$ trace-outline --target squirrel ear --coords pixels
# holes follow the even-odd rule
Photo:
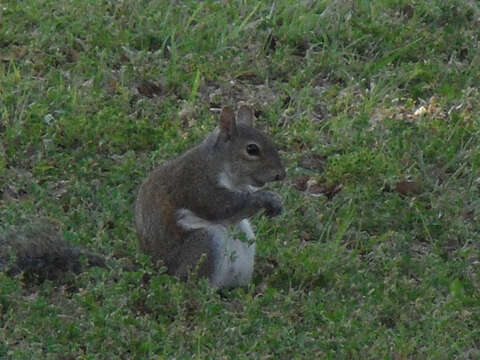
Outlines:
[[[255,116],[253,111],[249,106],[245,105],[241,105],[238,111],[237,118],[237,123],[241,123],[248,126],[252,127],[255,119]]]
[[[224,106],[220,115],[220,129],[221,133],[225,135],[225,139],[227,140],[231,138],[236,132],[236,125],[234,113],[231,107],[226,106],[225,108]]]

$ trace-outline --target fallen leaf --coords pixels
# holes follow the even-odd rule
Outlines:
[[[422,106],[418,108],[414,113],[415,116],[420,116],[425,114],[426,112],[427,114],[427,108],[424,106]]]
[[[137,87],[137,89],[141,95],[148,96],[146,97],[152,98],[155,96],[160,96],[163,92],[161,87],[154,83],[146,80],[143,80]]]
[[[408,181],[404,181],[398,182],[395,186],[395,191],[405,196],[416,195],[420,194],[422,191],[421,185],[418,182],[414,181],[406,180]]]
[[[309,194],[316,195],[321,194],[327,197],[328,200],[330,200],[338,193],[342,190],[342,185],[340,184],[335,184],[329,185],[323,184],[319,184],[315,181],[309,180],[311,181],[307,182],[307,187],[306,192],[311,193]]]
[[[302,175],[304,176],[300,176],[295,180],[294,185],[296,189],[303,192],[304,191],[307,189],[307,183],[310,179],[310,177],[308,176]]]
[[[320,183],[316,180],[311,178],[308,176],[299,176],[294,183],[295,188],[300,191],[307,193],[313,196],[326,196],[330,200],[343,189],[341,184],[335,184],[329,185],[325,183]]]
[[[13,48],[12,53],[16,59],[20,59],[22,58],[27,54],[28,50],[27,46],[17,46]]]

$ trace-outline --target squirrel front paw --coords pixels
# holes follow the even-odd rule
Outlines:
[[[282,213],[283,209],[282,199],[281,198],[277,193],[269,191],[263,191],[262,194],[264,202],[265,215],[271,218],[279,215]]]

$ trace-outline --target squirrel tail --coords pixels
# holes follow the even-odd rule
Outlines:
[[[9,275],[15,275],[23,272],[34,276],[40,279],[54,279],[58,278],[60,274],[67,272],[79,273],[87,266],[107,267],[105,259],[102,255],[83,250],[68,243],[53,229],[45,226],[44,226],[32,226],[19,229],[14,227],[10,228],[4,233],[0,232],[0,272],[5,272]]]

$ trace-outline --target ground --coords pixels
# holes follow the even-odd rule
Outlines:
[[[55,223],[67,241],[108,256],[110,269],[93,268],[83,274],[43,282],[0,274],[0,359],[160,359],[165,358],[314,359],[477,359],[480,355],[480,7],[476,1],[433,0],[428,2],[399,0],[249,1],[130,1],[4,0],[0,12],[0,229],[41,218]],[[155,164],[177,155],[202,139],[215,125],[220,107],[241,102],[249,103],[255,110],[258,126],[273,136],[287,167],[287,180],[273,187],[285,200],[285,214],[272,220],[259,216],[254,219],[258,241],[254,280],[248,288],[217,292],[198,279],[180,282],[153,268],[148,258],[138,254],[133,223],[133,203],[138,186]]]

